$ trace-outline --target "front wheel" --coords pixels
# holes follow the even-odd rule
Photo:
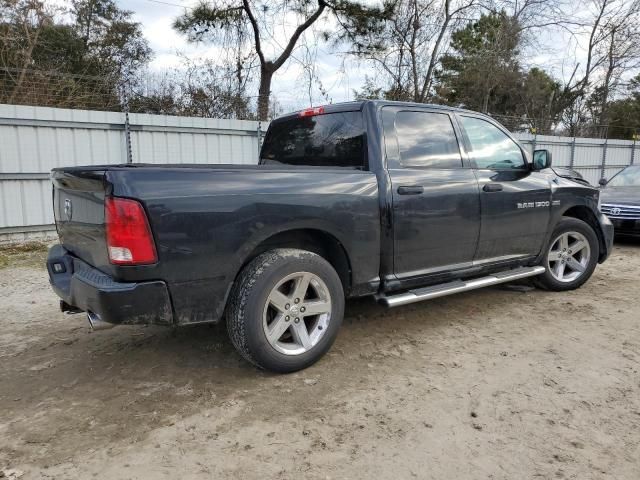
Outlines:
[[[337,334],[344,313],[344,294],[341,281],[333,267],[322,257],[311,252],[293,249],[277,249],[259,255],[242,270],[232,290],[227,313],[227,328],[231,341],[243,357],[261,368],[283,373],[296,371],[307,367],[319,360],[330,348]]]
[[[596,234],[590,225],[583,221],[575,218],[565,217],[557,225],[552,235],[544,256],[542,265],[546,267],[545,273],[535,278],[536,284],[546,289],[556,291],[564,291],[578,288],[586,282],[591,276],[596,267],[599,255],[599,244]]]

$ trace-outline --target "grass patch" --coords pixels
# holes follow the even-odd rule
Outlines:
[[[48,249],[48,243],[42,242],[27,242],[19,244],[12,244],[4,246],[0,246],[0,269],[4,268],[24,266],[31,267],[40,267],[44,268]]]

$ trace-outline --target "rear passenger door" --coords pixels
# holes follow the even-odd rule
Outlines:
[[[416,108],[411,109],[393,106],[382,109],[388,175],[392,184],[394,253],[394,274],[400,280],[432,275],[453,269],[471,267],[479,237],[480,221],[479,192],[476,178],[471,168],[464,163],[454,120],[449,112]]]
[[[508,135],[504,129],[486,118],[469,114],[459,114],[458,118],[464,133],[465,146],[476,172],[480,189],[481,227],[478,249],[475,258],[475,264],[512,261],[538,254],[546,237],[551,208],[551,190],[549,180],[545,173],[532,171],[520,146]]]

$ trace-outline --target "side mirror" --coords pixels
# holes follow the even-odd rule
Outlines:
[[[552,163],[552,155],[550,151],[544,149],[542,150],[535,150],[533,157],[533,170],[536,171],[551,167]]]
[[[606,178],[605,179],[604,177],[599,180],[599,185],[602,187],[606,186],[608,182]]]

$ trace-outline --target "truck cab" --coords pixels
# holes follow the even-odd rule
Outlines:
[[[287,115],[272,122],[264,142],[261,157],[261,164],[297,165],[331,163],[347,168],[367,169],[375,173],[378,180],[381,211],[381,290],[390,291],[476,275],[509,267],[527,265],[538,258],[547,242],[550,231],[563,213],[572,208],[600,230],[600,221],[606,222],[598,212],[598,193],[596,188],[557,175],[551,167],[551,153],[543,149],[530,153],[501,125],[492,118],[475,112],[443,106],[383,101],[365,101],[318,107]],[[607,255],[607,240],[603,233],[599,238],[602,256]],[[341,144],[359,147],[350,152],[339,149]]]

